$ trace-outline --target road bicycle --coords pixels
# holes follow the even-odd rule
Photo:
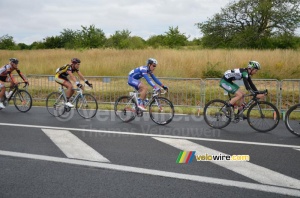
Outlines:
[[[239,113],[235,113],[233,107],[227,107],[228,102],[231,100],[231,95],[228,93],[229,101],[225,101],[220,99],[215,99],[210,101],[205,105],[204,110],[204,119],[207,124],[213,128],[220,129],[226,127],[230,122],[237,123],[243,119],[243,112],[247,112],[247,121],[250,126],[255,130],[261,132],[267,132],[273,130],[278,124],[280,119],[280,115],[278,110],[275,105],[269,102],[265,101],[260,101],[257,97],[258,94],[263,94],[267,95],[268,91],[264,90],[265,91],[256,91],[253,93],[244,96],[246,97],[251,96],[252,97],[247,104],[246,102],[242,109]]]
[[[74,107],[80,116],[86,119],[93,118],[96,114],[98,109],[98,105],[96,100],[91,94],[83,93],[83,90],[79,88],[74,88],[73,90],[77,92],[75,96],[70,98],[70,102],[76,106]],[[62,115],[66,112],[70,112],[72,108],[66,105],[67,100],[65,90],[61,85],[58,92],[53,92],[48,95],[46,101],[46,105],[48,112],[52,115],[56,117],[58,117]]]
[[[153,90],[152,95],[149,101],[145,100],[145,107],[149,109],[149,113],[150,117],[156,124],[161,125],[165,125],[171,122],[174,116],[174,107],[171,101],[164,97],[159,96],[167,93],[167,91],[163,91],[162,89],[158,91]],[[144,112],[140,109],[138,107],[137,103],[139,94],[138,91],[134,90],[133,92],[130,92],[129,96],[122,96],[117,99],[114,106],[115,115],[119,118],[124,122],[129,122],[135,119],[136,116],[141,117],[142,117]]]
[[[19,85],[23,83],[26,85],[23,88],[27,87],[28,84],[25,82],[18,82],[13,88],[12,93],[7,99],[5,93],[2,100],[4,106],[7,106],[12,99],[17,110],[24,113],[29,111],[31,109],[32,105],[32,99],[31,95],[27,91],[23,89],[19,89]],[[6,87],[7,90],[10,87]]]
[[[300,137],[300,103],[295,105],[291,107],[290,107],[286,113],[285,118],[285,124],[288,130],[293,134],[299,137]]]

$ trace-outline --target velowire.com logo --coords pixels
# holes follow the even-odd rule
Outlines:
[[[248,155],[228,155],[220,153],[221,154],[215,155],[211,155],[206,153],[204,154],[196,155],[196,151],[180,151],[180,152],[177,158],[176,163],[183,163],[187,164],[192,162],[194,158],[198,161],[250,161],[250,156]]]

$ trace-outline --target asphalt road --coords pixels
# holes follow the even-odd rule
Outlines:
[[[289,133],[281,121],[276,129],[267,133],[256,132],[244,121],[237,124],[232,123],[224,129],[220,130],[212,129],[205,124],[202,116],[194,116],[176,115],[173,121],[165,126],[160,126],[151,121],[147,114],[129,123],[123,123],[109,111],[100,111],[93,119],[87,120],[82,118],[75,112],[71,112],[68,117],[56,118],[50,115],[44,107],[33,107],[28,113],[21,113],[11,106],[0,111],[0,197],[222,197],[277,197],[300,196],[300,138]],[[249,156],[250,160],[246,162],[212,160],[208,158],[199,160],[201,156],[214,156],[221,157],[240,155]],[[192,151],[196,152],[190,163],[175,163],[181,151]]]

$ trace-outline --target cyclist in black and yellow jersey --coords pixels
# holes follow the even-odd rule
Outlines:
[[[72,60],[71,58],[71,64],[67,64],[61,67],[56,70],[55,81],[60,84],[67,88],[66,95],[67,101],[66,105],[70,107],[74,107],[74,105],[70,102],[69,101],[70,97],[74,94],[73,86],[71,82],[68,78],[68,75],[70,79],[76,83],[77,87],[81,88],[82,89],[83,88],[82,84],[78,81],[77,80],[73,74],[75,72],[78,74],[79,78],[85,82],[89,87],[92,87],[92,85],[89,81],[85,79],[83,75],[79,70],[80,65],[81,61],[77,58],[73,58]]]

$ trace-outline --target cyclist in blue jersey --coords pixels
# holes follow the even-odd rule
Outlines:
[[[146,62],[146,66],[141,66],[134,69],[129,72],[128,80],[128,84],[133,87],[140,92],[140,97],[141,101],[139,102],[138,106],[141,110],[145,111],[147,110],[144,105],[144,100],[145,100],[148,89],[147,85],[144,84],[139,80],[144,77],[148,83],[150,85],[156,90],[154,91],[158,91],[161,89],[156,85],[158,85],[164,89],[164,90],[168,90],[168,87],[163,85],[155,76],[153,73],[158,63],[156,59],[152,58],[149,58]],[[154,82],[150,79],[148,75],[150,75]]]
[[[242,105],[244,102],[244,95],[243,91],[240,90],[238,85],[232,81],[244,79],[243,80],[244,84],[247,90],[251,92],[252,93],[257,90],[256,86],[252,83],[251,76],[257,73],[257,71],[261,69],[261,68],[260,64],[256,61],[250,61],[248,64],[247,68],[240,68],[231,70],[227,70],[224,74],[224,75],[220,81],[220,87],[221,87],[229,93],[236,95],[228,102],[227,108],[230,108],[234,106],[234,104],[238,104],[238,106]],[[262,99],[266,95],[262,94],[258,94],[256,98]],[[246,119],[245,115],[244,117],[243,115],[244,119]],[[238,109],[241,110],[241,108]]]

